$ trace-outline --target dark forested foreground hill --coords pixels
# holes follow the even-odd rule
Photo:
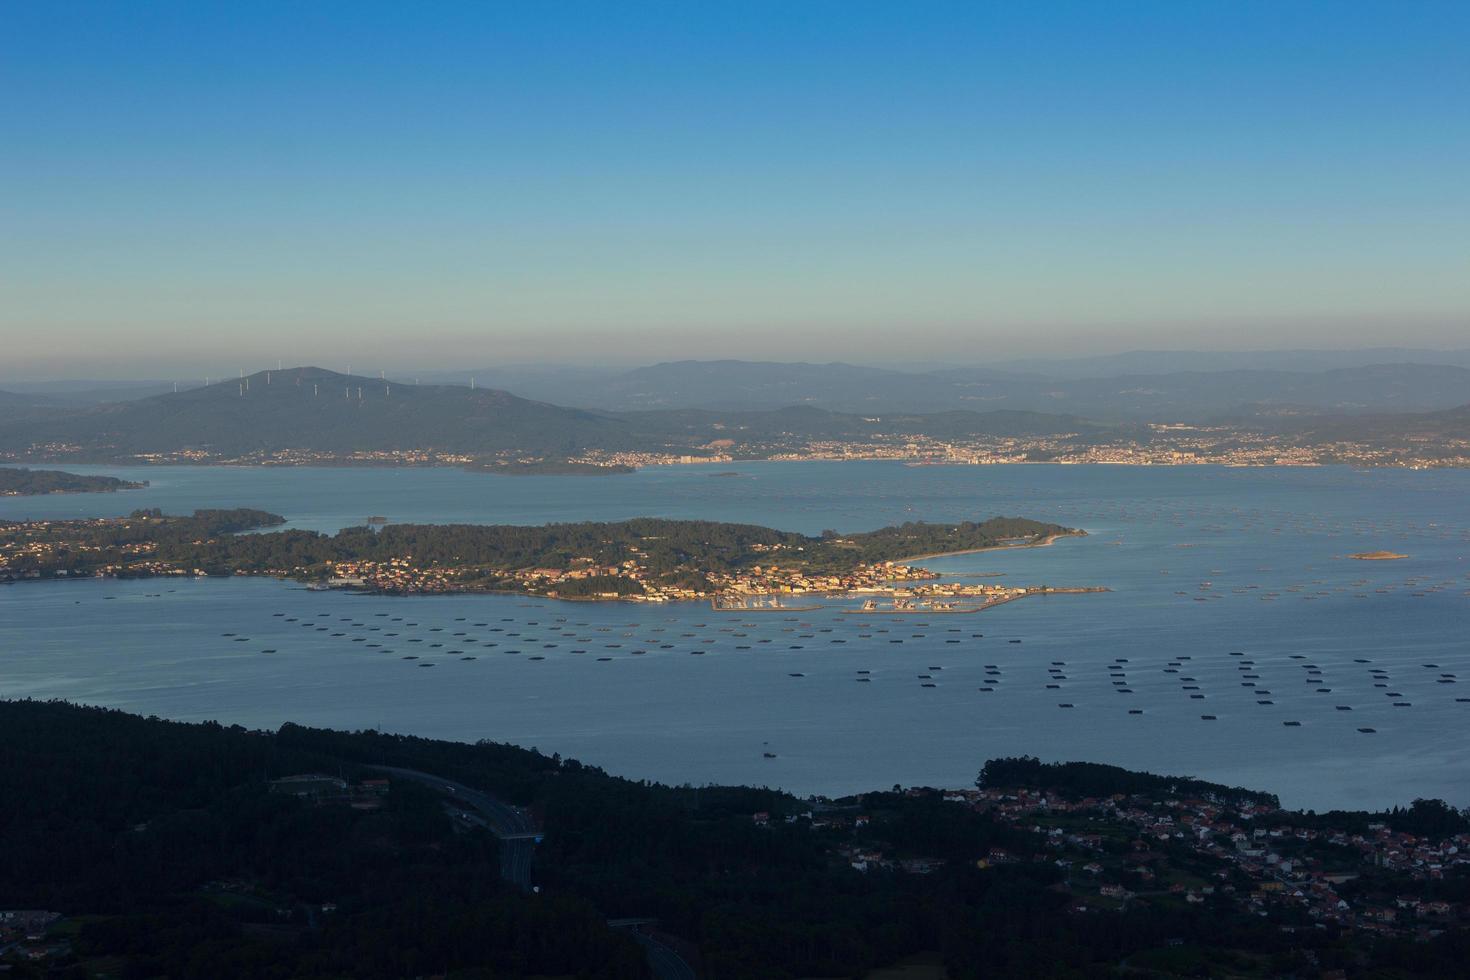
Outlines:
[[[952,978],[1113,976],[1124,966],[1144,975],[1317,976],[1335,968],[1364,978],[1460,976],[1468,947],[1461,920],[1470,880],[1452,866],[1435,881],[1376,867],[1346,846],[1307,844],[1269,830],[1412,834],[1420,842],[1465,831],[1465,816],[1435,803],[1381,814],[1283,814],[1265,794],[1093,765],[1048,766],[1026,759],[991,761],[969,795],[897,789],[836,801],[802,801],[776,791],[742,787],[674,788],[619,779],[576,762],[508,746],[284,727],[277,732],[174,723],[58,703],[0,702],[0,908],[57,912],[45,936],[27,940],[22,927],[0,923],[7,975],[203,978],[640,977],[649,975],[639,946],[610,920],[645,920],[705,978],[852,977],[925,951],[939,956]],[[1316,922],[1299,901],[1239,861],[1213,858],[1186,834],[1159,833],[1162,826],[1189,826],[1199,812],[1268,840],[1302,867],[1354,868],[1357,886],[1339,885],[1347,903],[1365,913],[1383,904],[1400,908],[1401,922],[1370,932],[1347,916]],[[497,841],[495,808],[517,805],[540,836],[524,874],[534,891],[501,880],[501,849],[534,845]],[[1425,910],[1418,925],[1397,905],[1408,894]]]

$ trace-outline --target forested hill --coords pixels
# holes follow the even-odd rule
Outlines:
[[[16,455],[114,460],[180,454],[197,459],[289,459],[292,453],[340,455],[419,451],[477,457],[514,453],[563,458],[587,451],[709,452],[703,448],[715,440],[734,438],[759,450],[811,439],[858,441],[902,433],[948,438],[983,435],[1009,437],[1045,434],[1097,434],[1105,430],[1075,418],[1028,412],[953,412],[932,416],[900,415],[878,418],[801,408],[724,412],[688,411],[612,413],[568,408],[521,398],[504,391],[455,385],[419,385],[343,374],[310,367],[259,373],[198,388],[81,409],[57,409],[41,416],[0,421],[0,452]]]
[[[1148,812],[1167,822],[1191,805],[1164,780],[1098,766],[1080,785],[1064,766],[1059,779],[1120,800],[1085,817],[1042,809],[1014,819],[922,788],[869,793],[840,801],[803,801],[770,789],[712,786],[678,788],[620,779],[573,760],[488,742],[467,744],[377,733],[325,731],[288,724],[273,733],[217,724],[183,724],[54,702],[0,701],[1,909],[45,910],[62,916],[39,941],[0,932],[0,962],[16,980],[50,977],[206,980],[444,977],[465,980],[529,977],[642,980],[650,975],[639,947],[608,920],[654,920],[706,980],[860,976],[925,951],[956,980],[996,977],[1105,977],[1123,970],[1173,976],[1311,976],[1343,968],[1353,977],[1430,978],[1463,974],[1467,932],[1451,922],[1416,942],[1321,924],[1277,903],[1250,908],[1251,880],[1234,867],[1126,822],[1123,812]],[[543,838],[532,853],[530,894],[501,879],[500,844],[481,821],[465,818],[475,803],[374,766],[428,773],[528,809]],[[1354,905],[1411,894],[1463,902],[1467,878],[1454,870],[1432,885],[1367,869]],[[1379,821],[1416,828],[1413,810],[1385,814],[1270,814],[1268,827],[1306,821],[1330,828]],[[1028,759],[986,764],[986,781],[1008,802],[1034,782]],[[1141,881],[1141,861],[1163,880],[1220,884],[1199,904]],[[1085,862],[1142,890],[1125,903],[1101,895]],[[1240,792],[1191,780],[1185,789],[1231,800]],[[1464,830],[1464,815],[1439,806],[1449,831]],[[1242,822],[1242,814],[1224,807],[1214,819]]]
[[[1470,443],[1470,403],[1451,409],[1437,412],[1376,415],[1354,418],[1332,418],[1295,420],[1286,427],[1305,442],[1334,442],[1355,439],[1367,439],[1384,445],[1421,447],[1443,445],[1453,451]]]
[[[23,452],[36,445],[67,444],[104,458],[191,450],[229,457],[296,450],[341,453],[418,449],[474,454],[513,450],[565,453],[593,445],[619,450],[634,445],[626,424],[609,416],[526,400],[502,391],[455,386],[403,384],[312,368],[259,373],[198,388],[0,425],[0,450]]]
[[[40,470],[12,467],[0,467],[0,495],[35,495],[57,493],[92,492],[108,492],[126,489],[136,489],[146,485],[107,476],[81,475],[55,470]]]
[[[90,574],[105,568],[116,574],[156,574],[164,570],[328,575],[330,562],[412,560],[415,565],[466,570],[566,569],[578,562],[614,567],[631,560],[654,575],[741,570],[759,564],[803,567],[822,572],[846,571],[862,563],[890,561],[922,554],[1041,542],[1053,536],[1081,533],[1059,525],[1007,517],[956,524],[913,523],[845,536],[831,531],[817,538],[753,525],[645,518],[613,523],[589,522],[535,526],[390,524],[379,529],[364,526],[345,529],[334,535],[298,530],[241,535],[236,532],[280,525],[286,519],[261,510],[197,511],[191,516],[168,516],[151,509],[119,519],[46,522],[40,525],[0,524],[0,575]]]
[[[963,522],[956,524],[913,522],[845,536],[833,531],[824,532],[818,553],[820,562],[838,564],[845,560],[858,560],[866,562],[898,561],[928,555],[978,550],[1005,546],[1042,544],[1055,537],[1081,535],[1085,532],[1055,524],[1014,517],[995,517],[979,522]]]
[[[1231,803],[1279,807],[1279,799],[1273,794],[1210,783],[1195,778],[1166,776],[1131,771],[1115,766],[1085,762],[1043,763],[1033,757],[990,760],[981,771],[978,783],[982,788],[1026,788],[1058,793],[1067,798],[1104,797],[1114,794],[1193,795]]]

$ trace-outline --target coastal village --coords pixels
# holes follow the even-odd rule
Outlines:
[[[1053,867],[1061,877],[1055,889],[1069,898],[1071,915],[1108,915],[1139,903],[1194,907],[1261,916],[1285,932],[1332,929],[1421,942],[1470,923],[1470,906],[1448,884],[1470,873],[1470,833],[1434,837],[1397,831],[1380,819],[1353,826],[1355,815],[1345,815],[1339,827],[1326,818],[1313,827],[1302,826],[1302,815],[1265,804],[1202,795],[1123,793],[1073,798],[1034,788],[998,787],[954,790],[914,788],[901,791],[909,799],[929,798],[985,816],[1033,839],[1023,848],[990,847],[972,861],[980,871],[1028,863]],[[758,829],[790,824],[824,836],[832,859],[862,874],[933,874],[946,862],[923,854],[894,832],[881,797],[833,801],[815,798],[790,813],[754,812],[749,818]],[[63,915],[43,909],[0,910],[0,953],[34,961],[61,958],[71,952]],[[365,811],[382,809],[390,783],[378,777],[353,784],[336,776],[309,774],[273,780],[269,792]],[[215,882],[205,890],[237,891],[239,882]]]
[[[1071,799],[1041,790],[1021,788],[946,790],[915,788],[904,791],[908,797],[937,797],[1036,836],[1028,854],[993,847],[975,862],[982,869],[1027,861],[1052,865],[1063,873],[1060,888],[1073,899],[1073,912],[1083,914],[1118,910],[1137,902],[1218,906],[1281,920],[1283,930],[1335,927],[1421,941],[1470,923],[1470,905],[1441,884],[1470,873],[1470,833],[1433,837],[1394,831],[1383,821],[1368,822],[1364,827],[1301,826],[1301,816],[1272,806],[1200,796],[1122,794]],[[776,817],[766,811],[752,814],[753,823],[763,828],[784,820],[832,836],[834,854],[859,872],[931,873],[943,863],[881,833],[881,802],[870,809],[860,803],[813,800],[808,811]]]
[[[1212,464],[1245,467],[1340,465],[1409,468],[1470,467],[1470,440],[1449,439],[1393,444],[1351,440],[1305,441],[1284,435],[1225,426],[1149,422],[1146,438],[1081,436],[1077,432],[1029,436],[973,436],[947,439],[899,431],[858,439],[810,439],[799,437],[757,440],[722,438],[698,445],[670,446],[660,450],[584,450],[560,459],[511,451],[487,455],[443,451],[432,447],[332,452],[303,449],[276,449],[226,455],[200,447],[130,455],[110,461],[162,465],[196,464],[270,466],[453,466],[492,470],[511,464],[530,466],[563,463],[614,473],[649,467],[722,464],[741,461],[890,460],[919,465],[995,465],[1037,463],[1160,466]],[[96,461],[96,449],[55,442],[33,444],[25,452],[0,455],[4,461]]]
[[[878,602],[887,602],[889,611],[925,610],[935,612],[965,611],[1044,592],[1104,591],[1099,588],[1059,589],[1007,586],[994,583],[941,582],[939,574],[918,566],[891,562],[860,564],[846,573],[812,573],[798,566],[757,565],[740,572],[707,572],[708,589],[664,582],[634,557],[618,565],[598,564],[589,559],[574,560],[570,568],[529,568],[506,571],[494,590],[586,600],[617,600],[647,603],[710,600],[716,609],[750,611],[785,609],[788,598],[864,597],[864,611],[879,612]],[[384,562],[356,561],[333,563],[327,584],[334,587],[367,589],[394,594],[423,594],[474,591],[485,570],[417,566],[409,556]],[[622,590],[568,592],[578,582],[611,582],[623,584]]]
[[[420,561],[408,554],[376,559],[329,560],[311,565],[235,568],[233,574],[296,578],[316,588],[335,588],[405,595],[475,592],[513,592],[565,599],[651,603],[709,601],[715,609],[756,611],[788,608],[787,601],[822,598],[861,598],[863,612],[971,612],[1032,595],[1107,591],[1100,587],[1011,586],[987,581],[943,581],[938,573],[907,561],[858,562],[840,570],[810,567],[797,547],[756,542],[749,546],[761,561],[735,568],[682,567],[675,572],[652,566],[646,543],[629,543],[624,560],[612,562],[576,555],[562,567],[535,566],[514,568],[474,563],[450,564]],[[137,521],[132,517],[55,521],[41,520],[0,525],[0,581],[87,577],[205,576],[212,572],[191,562],[159,557],[157,540],[110,541],[109,532],[130,529]],[[1009,547],[1049,543],[1049,539],[1015,541]]]
[[[200,576],[207,574],[201,569],[179,567],[176,563],[150,558],[157,550],[157,542],[141,541],[102,547],[88,541],[88,532],[104,530],[125,523],[127,519],[93,518],[61,521],[42,520],[0,524],[0,582],[31,579],[79,577],[111,578],[115,577]],[[106,552],[127,556],[126,560],[97,564],[88,558]]]

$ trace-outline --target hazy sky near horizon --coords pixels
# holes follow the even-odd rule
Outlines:
[[[522,361],[645,361],[691,357],[984,361],[988,358],[1148,347],[1470,346],[1470,2],[1338,2],[928,3],[923,2],[515,3],[54,3],[0,6],[0,376],[146,375],[292,362],[393,370]]]

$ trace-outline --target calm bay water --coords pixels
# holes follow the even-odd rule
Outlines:
[[[126,493],[0,499],[0,519],[118,515],[136,508],[259,507],[287,515],[295,526],[331,531],[379,513],[394,521],[532,523],[655,515],[755,522],[804,532],[1017,514],[1086,528],[1091,536],[1042,549],[952,557],[927,563],[949,575],[1000,573],[1007,584],[1108,585],[1110,594],[1026,599],[976,615],[852,615],[839,605],[812,612],[724,614],[700,605],[653,607],[489,597],[388,598],[312,592],[269,580],[27,583],[0,590],[0,696],[59,697],[181,719],[273,726],[285,721],[510,741],[576,757],[620,774],[668,781],[768,783],[800,792],[839,793],[896,784],[966,785],[987,757],[1023,753],[1189,774],[1276,791],[1287,805],[1369,807],[1434,795],[1469,804],[1470,656],[1470,473],[1194,467],[910,467],[889,463],[790,463],[701,468],[667,468],[617,478],[499,477],[439,469],[67,468],[152,481],[148,489]],[[1380,548],[1409,554],[1402,562],[1361,562],[1345,555]]]

